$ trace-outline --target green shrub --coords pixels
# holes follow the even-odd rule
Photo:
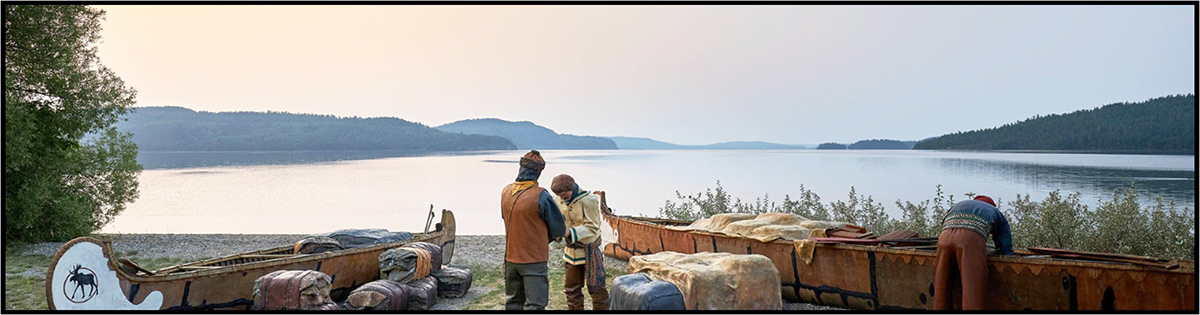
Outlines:
[[[1099,200],[1095,211],[1080,203],[1081,193],[1064,195],[1059,191],[1053,191],[1042,201],[1032,201],[1028,195],[1018,195],[1015,200],[1004,204],[1000,198],[995,198],[1000,209],[1009,220],[1015,248],[1034,247],[1046,247],[1170,258],[1188,259],[1195,256],[1195,211],[1186,207],[1179,210],[1173,201],[1165,202],[1160,196],[1154,206],[1143,206],[1133,185],[1127,188],[1115,190],[1110,200]],[[955,201],[953,195],[945,195],[940,184],[936,188],[936,194],[932,200],[895,202],[901,213],[900,220],[892,219],[881,204],[868,195],[861,195],[852,186],[846,201],[839,200],[823,204],[819,196],[801,185],[798,200],[785,195],[782,203],[776,204],[765,195],[751,203],[744,203],[726,193],[718,181],[717,187],[695,195],[686,195],[676,192],[679,203],[669,201],[659,210],[662,217],[684,220],[694,220],[728,212],[753,213],[778,212],[797,214],[808,219],[842,221],[862,226],[879,235],[896,230],[911,230],[924,237],[936,237],[941,232],[941,221]],[[975,193],[965,193],[966,198],[973,198]]]

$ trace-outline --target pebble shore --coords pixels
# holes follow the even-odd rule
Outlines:
[[[106,234],[99,237],[111,238],[113,250],[121,254],[130,255],[145,259],[168,258],[182,259],[186,261],[217,257],[281,246],[290,245],[305,235],[254,234]],[[455,255],[449,265],[457,267],[488,265],[499,265],[503,260],[505,240],[503,235],[458,235],[455,241]],[[21,254],[53,256],[64,242],[47,242],[33,244],[25,247]],[[445,303],[439,303],[435,309],[451,310],[458,309],[474,298],[496,288],[472,288],[468,296]],[[803,303],[792,303],[784,301],[784,310],[840,310],[842,309]],[[605,256],[605,266],[609,269],[627,269],[627,262]]]

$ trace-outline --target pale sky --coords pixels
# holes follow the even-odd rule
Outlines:
[[[138,91],[138,106],[180,106],[203,111],[279,111],[366,117],[396,117],[433,126],[469,118],[498,118],[513,121],[531,121],[564,134],[645,137],[680,144],[706,144],[729,141],[764,141],[789,144],[848,143],[865,139],[917,140],[954,132],[994,127],[1032,117],[1175,94],[1196,93],[1194,6],[862,6],[361,6],[247,6],[117,5],[98,7],[108,11],[98,52],[102,62]]]

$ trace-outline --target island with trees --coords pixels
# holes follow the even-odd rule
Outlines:
[[[139,148],[144,151],[310,151],[351,150],[395,150],[421,152],[448,151],[505,150],[517,149],[512,142],[501,137],[481,135],[468,135],[445,132],[420,124],[396,118],[365,118],[277,112],[198,112],[182,107],[141,107],[126,116],[127,120],[115,124],[119,130],[131,133]]]
[[[962,150],[1002,150],[1124,152],[1180,154],[1194,154],[1196,149],[1196,100],[1194,94],[1159,97],[1136,103],[1123,102],[1062,114],[1039,116],[993,128],[954,133],[919,141],[913,149]]]

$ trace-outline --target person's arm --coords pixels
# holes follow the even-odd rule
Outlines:
[[[584,218],[583,225],[572,227],[569,231],[568,243],[572,243],[589,244],[595,241],[599,237],[600,227],[600,208],[599,196],[592,195],[577,201],[583,205]]]
[[[997,222],[994,228],[993,235],[993,240],[999,252],[1004,255],[1013,255],[1015,254],[1012,247],[1011,230],[1008,222],[1004,215],[997,211]]]
[[[566,231],[565,224],[565,219],[560,210],[557,203],[548,190],[543,190],[539,198],[539,212],[540,216],[545,222],[547,227],[548,237],[550,241],[563,236]]]

